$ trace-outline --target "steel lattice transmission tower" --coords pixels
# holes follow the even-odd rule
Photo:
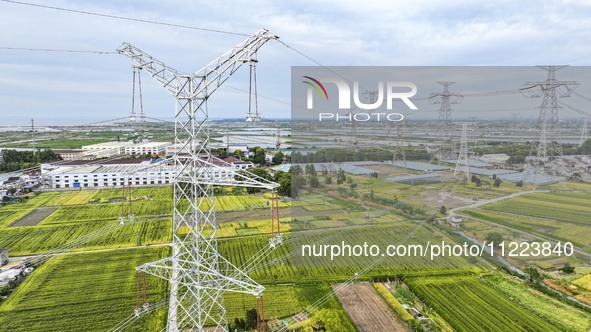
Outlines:
[[[588,139],[588,116],[585,116],[583,119],[583,126],[580,140],[579,145],[579,147],[583,146],[583,145]]]
[[[461,103],[463,99],[463,95],[449,92],[449,86],[454,84],[456,82],[436,82],[443,86],[443,91],[438,93],[431,93],[429,100],[431,104],[440,104],[439,114],[437,128],[437,134],[436,138],[438,142],[434,152],[439,160],[454,159],[453,146],[450,135],[451,123],[451,104],[457,104]]]
[[[210,149],[210,133],[208,118],[207,100],[241,65],[252,60],[260,47],[268,41],[277,37],[266,30],[261,30],[193,74],[182,74],[128,43],[124,43],[117,51],[121,54],[126,55],[152,75],[176,99],[175,122],[175,142],[182,152],[173,157],[177,173],[173,182],[174,196],[172,256],[139,266],[138,270],[168,280],[170,284],[170,295],[168,311],[167,331],[229,331],[222,294],[227,291],[240,292],[259,296],[264,289],[218,253],[216,235],[217,227],[214,210],[213,185],[224,185],[275,188],[276,184],[264,180],[253,175],[249,178],[238,173],[234,176],[221,180],[214,175],[223,169],[214,165]]]
[[[453,93],[449,93],[449,86],[455,84],[455,82],[436,82],[443,86],[443,91],[439,93],[432,93],[429,98],[429,101],[433,104],[440,104],[439,114],[438,121],[438,133],[441,138],[447,139],[449,136],[449,132],[451,128],[451,104],[458,104],[462,102],[463,98],[463,94]]]
[[[558,124],[559,118],[559,112],[562,107],[558,105],[557,98],[570,97],[570,94],[578,87],[579,83],[575,81],[558,81],[555,74],[557,70],[567,67],[565,64],[561,66],[536,66],[547,71],[548,75],[546,81],[527,82],[522,90],[522,94],[531,98],[543,97],[536,126],[538,128],[540,140],[532,146],[532,153],[541,159],[552,159],[556,157],[562,156],[562,149],[559,140],[559,128]]]
[[[462,131],[461,138],[460,149],[455,169],[454,174],[454,178],[459,173],[464,173],[467,181],[470,181],[470,174],[469,157],[468,150],[467,129],[468,123],[462,123]]]
[[[403,120],[397,124],[396,132],[396,136],[393,155],[393,165],[397,162],[401,162],[402,167],[406,168],[406,159],[404,141],[404,127],[407,121]]]
[[[517,119],[520,114],[521,113],[511,113],[513,116],[513,128],[517,128]]]

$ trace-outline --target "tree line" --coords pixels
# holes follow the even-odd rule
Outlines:
[[[0,172],[11,172],[38,166],[43,163],[59,160],[62,158],[50,149],[42,149],[43,150],[31,151],[2,150],[0,157]]]

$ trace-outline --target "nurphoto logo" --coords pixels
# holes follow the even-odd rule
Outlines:
[[[377,97],[375,101],[368,103],[361,102],[359,89],[359,81],[353,81],[353,93],[351,93],[351,89],[349,84],[345,80],[336,78],[325,78],[317,79],[310,76],[301,76],[307,80],[301,81],[308,86],[307,93],[307,109],[314,109],[314,91],[321,100],[329,101],[329,95],[323,83],[331,83],[336,86],[338,93],[338,109],[343,110],[351,110],[351,99],[353,99],[354,104],[357,109],[366,110],[375,110],[382,106],[385,98],[386,100],[386,108],[390,111],[393,107],[393,101],[396,99],[403,101],[409,109],[414,110],[418,109],[414,103],[409,99],[417,94],[417,88],[415,84],[410,82],[394,81],[387,81],[385,85],[383,81],[378,81]],[[383,119],[390,121],[400,121],[404,118],[402,114],[398,113],[356,113],[340,114],[336,112],[319,112],[319,121],[330,119],[337,121],[341,120],[356,121],[363,122],[373,120],[379,121]],[[398,91],[401,87],[409,91]]]

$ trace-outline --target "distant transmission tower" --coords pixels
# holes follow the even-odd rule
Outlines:
[[[437,136],[438,146],[435,151],[439,160],[453,159],[453,146],[450,140],[451,118],[451,104],[457,104],[461,103],[463,99],[463,95],[456,93],[449,93],[449,86],[454,84],[456,82],[436,82],[443,86],[443,91],[439,93],[432,93],[429,98],[430,104],[440,104],[437,131]]]
[[[443,86],[443,91],[439,93],[432,93],[429,98],[429,101],[433,104],[440,104],[439,114],[438,121],[438,131],[442,138],[447,139],[449,136],[449,132],[451,128],[451,104],[457,104],[461,103],[463,99],[463,95],[456,93],[449,93],[449,86],[454,84],[456,82],[436,82]]]
[[[226,151],[229,155],[230,144],[230,123],[226,124]]]
[[[32,142],[33,156],[37,155],[36,154],[35,143],[35,133],[36,131],[34,125],[34,120],[35,119],[31,118],[31,128]]]
[[[278,151],[281,147],[281,128],[279,127],[277,128],[276,139],[276,148]]]
[[[583,125],[579,146],[580,148],[588,139],[588,118],[586,115],[583,119]]]
[[[464,173],[467,181],[470,181],[470,171],[468,151],[467,129],[468,123],[462,123],[462,131],[461,138],[460,149],[455,169],[454,174],[454,178],[459,173]]]
[[[351,118],[351,134],[352,144],[355,152],[359,151],[359,144],[357,134],[356,122],[354,118],[355,115],[352,110],[351,113],[349,115]]]
[[[228,185],[274,189],[277,185],[258,178],[252,179],[237,172],[233,172],[231,179],[220,182],[216,177],[217,172],[211,152],[208,101],[212,94],[234,73],[246,62],[253,58],[260,47],[268,41],[277,37],[266,30],[261,30],[196,72],[188,74],[181,73],[126,42],[118,49],[118,53],[128,56],[152,75],[175,99],[175,142],[183,152],[172,156],[177,173],[173,182],[174,195],[172,231],[172,256],[136,267],[141,271],[169,281],[170,287],[167,326],[167,332],[189,331],[194,332],[214,331],[219,332],[229,332],[223,293],[230,291],[260,296],[265,289],[218,253],[216,224],[213,185]]]
[[[548,75],[546,81],[527,82],[521,91],[526,97],[535,98],[542,96],[543,98],[536,126],[538,128],[540,140],[532,145],[532,155],[534,152],[538,158],[545,159],[551,159],[562,156],[562,149],[559,140],[559,126],[558,126],[560,106],[558,106],[557,98],[570,97],[571,92],[577,88],[579,83],[575,81],[558,81],[555,76],[555,72],[568,66],[537,66],[547,71]]]
[[[521,113],[512,113],[513,117],[513,128],[516,128],[517,126],[517,119],[520,114]]]
[[[406,168],[406,159],[404,141],[404,128],[406,121],[404,120],[397,124],[397,131],[394,149],[393,158],[393,164],[399,162],[403,163],[400,165],[396,165]]]

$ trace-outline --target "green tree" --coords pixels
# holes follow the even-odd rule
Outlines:
[[[283,163],[284,157],[285,159],[285,154],[280,151],[273,156],[272,161],[273,164],[279,164]]]
[[[287,196],[291,197],[291,179],[292,175],[288,172],[286,172],[278,171],[275,175],[275,181],[280,185],[277,190],[278,190],[279,194],[283,196]]]
[[[502,234],[498,232],[490,232],[486,235],[485,240],[489,243],[493,243],[497,248],[504,240],[504,238]]]
[[[443,204],[440,208],[440,213],[444,215],[446,214],[447,210],[447,209]]]
[[[252,168],[247,171],[266,180],[272,181],[273,180],[271,176],[265,169],[261,168]],[[263,189],[260,188],[248,187],[246,189],[248,194],[259,192]],[[245,179],[241,177],[240,174],[246,176],[247,176],[246,172],[244,171],[239,171],[237,175],[235,177],[236,180],[241,180]]]
[[[244,327],[246,329],[252,329],[256,328],[257,324],[258,315],[256,309],[250,309],[246,311],[246,317]]]
[[[316,171],[314,165],[310,163],[311,164],[306,164],[305,169],[305,174],[309,176],[316,175]]]
[[[347,178],[345,174],[344,170],[340,169],[337,174],[337,184],[341,184],[347,180]]]
[[[265,166],[266,164],[266,156],[265,151],[263,148],[257,147],[254,151],[253,163],[257,164],[261,166]]]
[[[293,175],[299,175],[303,174],[303,170],[302,169],[299,165],[295,165],[290,168],[290,173]]]
[[[237,149],[231,154],[234,156],[240,158],[244,156],[244,154],[242,150],[241,149]]]
[[[311,320],[310,325],[313,331],[340,332],[347,332],[356,330],[352,323],[347,319],[345,315],[341,314],[335,309],[320,309],[312,316]]]
[[[332,177],[328,176],[325,178],[325,184],[332,184]]]
[[[316,175],[314,175],[310,177],[309,180],[310,187],[315,188],[319,187],[320,184],[318,179]]]
[[[502,182],[499,178],[495,178],[493,186],[496,188],[499,188]]]
[[[291,197],[296,199],[299,195],[299,193],[304,186],[306,182],[306,181],[303,175],[299,174],[297,175],[293,175],[292,173],[291,178]]]
[[[561,271],[566,274],[570,274],[574,273],[575,269],[575,267],[571,266],[570,263],[565,263],[563,267],[559,269]]]
[[[530,267],[525,270],[526,275],[527,273],[529,277],[529,281],[532,282],[536,283],[540,281],[542,277],[542,276],[538,270],[534,267]]]
[[[591,154],[591,139],[587,139],[579,149],[578,154],[587,154],[585,155]]]

